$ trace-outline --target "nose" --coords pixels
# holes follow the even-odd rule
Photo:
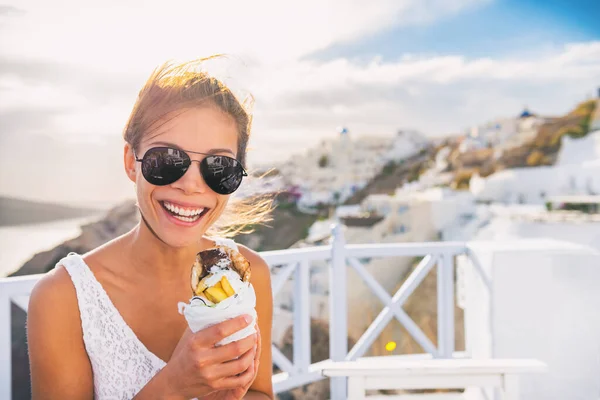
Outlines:
[[[189,195],[199,193],[204,193],[210,190],[203,178],[200,172],[199,164],[199,161],[193,160],[188,169],[182,177],[171,185],[178,189]]]

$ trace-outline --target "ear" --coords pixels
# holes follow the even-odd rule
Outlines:
[[[129,143],[126,143],[124,147],[124,165],[125,171],[129,179],[134,183],[136,183],[136,165],[137,163],[133,149]]]

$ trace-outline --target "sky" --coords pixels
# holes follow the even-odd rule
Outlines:
[[[122,0],[87,2],[67,0],[8,0],[0,4],[0,194],[76,204],[109,203],[133,196],[133,188],[123,172],[121,132],[139,90],[153,68],[169,59],[186,60],[218,53],[228,53],[227,61],[214,63],[206,67],[243,97],[249,93],[255,98],[254,121],[249,158],[251,163],[269,165],[336,135],[338,126],[346,126],[352,135],[392,135],[400,129],[416,129],[429,136],[453,134],[489,120],[518,114],[525,106],[544,115],[560,115],[598,91],[600,76],[600,1],[465,0],[306,0],[298,3],[271,0],[202,2],[175,0],[169,2]]]

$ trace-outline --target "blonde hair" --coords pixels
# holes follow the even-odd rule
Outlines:
[[[143,138],[160,127],[159,121],[174,117],[189,108],[212,105],[232,117],[235,121],[238,131],[237,159],[245,166],[248,141],[250,134],[252,119],[250,110],[254,100],[250,95],[241,103],[230,89],[219,80],[202,70],[204,62],[222,57],[220,54],[211,57],[180,63],[170,61],[155,69],[141,90],[123,132],[123,139],[137,152]],[[229,237],[244,233],[250,233],[255,226],[269,221],[273,203],[273,196],[264,195],[247,198],[232,198],[223,214],[210,230],[209,234]]]

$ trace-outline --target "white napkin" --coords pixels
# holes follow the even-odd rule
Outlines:
[[[253,285],[249,284],[233,296],[229,297],[213,306],[207,306],[199,299],[192,299],[190,303],[178,302],[179,313],[184,315],[192,332],[194,333],[224,321],[246,314],[252,316],[252,321],[249,326],[227,337],[216,344],[218,346],[224,345],[232,342],[240,340],[256,332],[255,325],[257,318],[257,314],[255,309],[256,303],[256,297]]]

